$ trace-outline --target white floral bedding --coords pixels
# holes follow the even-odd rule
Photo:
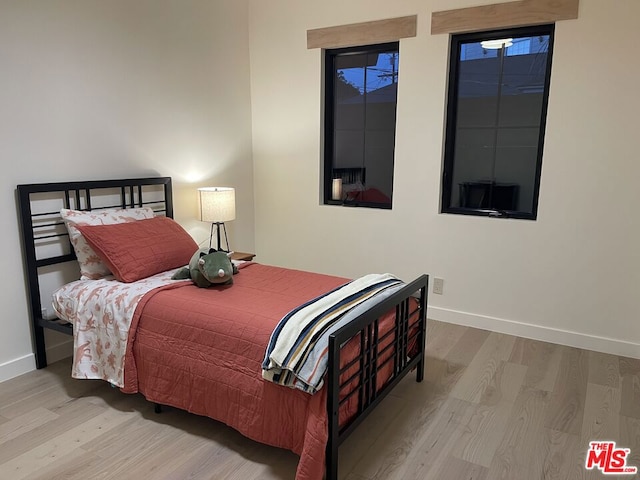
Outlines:
[[[97,280],[79,280],[66,284],[53,293],[53,307],[59,317],[73,324],[74,349],[72,373],[72,378],[103,379],[119,387],[124,386],[124,361],[130,325],[138,303],[146,293],[156,288],[177,282],[184,283],[191,280],[174,280],[170,278],[177,269],[173,269],[132,283],[123,283],[110,276]]]

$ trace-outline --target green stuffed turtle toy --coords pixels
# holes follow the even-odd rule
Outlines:
[[[233,282],[233,276],[238,270],[236,266],[231,262],[229,253],[211,248],[209,249],[200,249],[194,253],[190,260],[188,267],[182,268],[175,273],[171,278],[177,280],[190,278],[198,287],[206,288],[212,285],[231,285]]]

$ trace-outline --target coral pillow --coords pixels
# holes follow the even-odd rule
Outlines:
[[[148,207],[125,209],[111,209],[87,211],[68,209],[61,209],[60,213],[69,233],[69,237],[77,258],[80,269],[81,279],[99,279],[111,274],[108,268],[92,248],[88,244],[77,227],[83,225],[101,225],[125,223],[154,217],[154,211]]]
[[[109,268],[116,278],[123,282],[133,282],[170,269],[187,265],[191,257],[198,248],[197,244],[193,239],[177,222],[167,217],[157,217],[125,223],[108,225],[78,225],[77,227],[90,245]]]

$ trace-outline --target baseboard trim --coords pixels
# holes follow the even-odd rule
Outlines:
[[[35,358],[34,354],[29,354],[22,357],[0,364],[0,383],[28,372],[35,369]]]
[[[438,321],[468,326],[491,331],[574,347],[623,356],[640,359],[640,344],[621,340],[595,336],[564,330],[519,322],[493,317],[429,306],[428,311],[428,317]]]
[[[36,369],[35,362],[35,355],[33,353],[17,358],[4,363],[0,364],[0,383],[18,376],[27,373]],[[69,340],[61,342],[46,349],[47,359],[47,363],[53,363],[73,355],[73,341]]]

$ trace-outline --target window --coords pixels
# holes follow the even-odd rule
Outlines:
[[[361,47],[325,50],[325,106],[323,195],[325,204],[337,204],[391,209],[392,200],[399,50],[399,42]]]
[[[457,35],[452,36],[442,194],[442,212],[531,219],[536,219],[550,76],[554,25],[539,26],[489,32]]]

